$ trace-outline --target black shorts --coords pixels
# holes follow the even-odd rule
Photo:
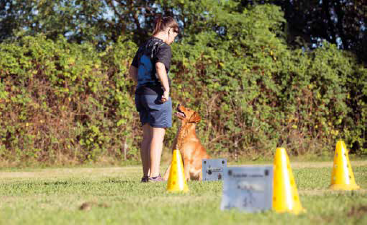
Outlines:
[[[139,112],[141,124],[142,126],[147,123],[154,127],[163,128],[167,128],[172,127],[172,102],[170,97],[168,101],[160,103],[161,95],[153,95],[135,94],[135,103],[137,111]]]

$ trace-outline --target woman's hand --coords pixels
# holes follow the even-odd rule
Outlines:
[[[161,99],[162,103],[163,103],[169,100],[169,91],[164,91],[164,92]]]

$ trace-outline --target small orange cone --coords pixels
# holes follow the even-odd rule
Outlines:
[[[274,165],[273,196],[273,209],[277,212],[281,213],[282,212],[288,212],[298,214],[305,211],[305,210],[301,205],[297,189],[293,175],[290,165],[289,159],[285,149],[283,148],[277,148],[274,160]]]
[[[183,164],[180,152],[179,150],[174,150],[173,153],[171,167],[169,176],[167,184],[167,191],[170,192],[188,192],[189,190],[186,181],[185,177],[184,172]]]
[[[335,151],[333,167],[332,171],[331,184],[329,188],[333,190],[356,190],[360,188],[356,183],[355,180],[351,165],[349,159],[347,150],[345,144],[342,140],[339,140],[336,145],[336,149]]]

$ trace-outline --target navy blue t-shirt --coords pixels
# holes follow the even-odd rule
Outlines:
[[[158,75],[156,72],[155,63],[160,62],[164,64],[167,72],[167,77],[169,71],[171,60],[172,55],[170,46],[163,42],[163,40],[153,37],[141,46],[140,46],[133,60],[132,65],[138,69],[138,84],[135,92],[136,94],[163,95],[163,88],[159,80]],[[169,76],[168,78],[169,82],[170,82]]]

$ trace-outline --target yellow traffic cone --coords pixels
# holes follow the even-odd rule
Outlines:
[[[174,150],[173,153],[171,167],[169,176],[167,184],[167,191],[170,192],[188,192],[189,190],[186,181],[184,171],[183,164],[180,152],[179,150]]]
[[[293,175],[290,165],[289,159],[285,149],[283,148],[277,148],[274,160],[274,169],[273,192],[273,209],[277,212],[288,212],[298,214],[305,211],[305,210],[301,205],[297,189]]]
[[[336,149],[335,151],[333,167],[332,171],[331,184],[329,188],[335,190],[355,190],[361,188],[356,184],[355,180],[351,165],[349,159],[347,150],[345,144],[342,140],[339,140],[336,145]]]

